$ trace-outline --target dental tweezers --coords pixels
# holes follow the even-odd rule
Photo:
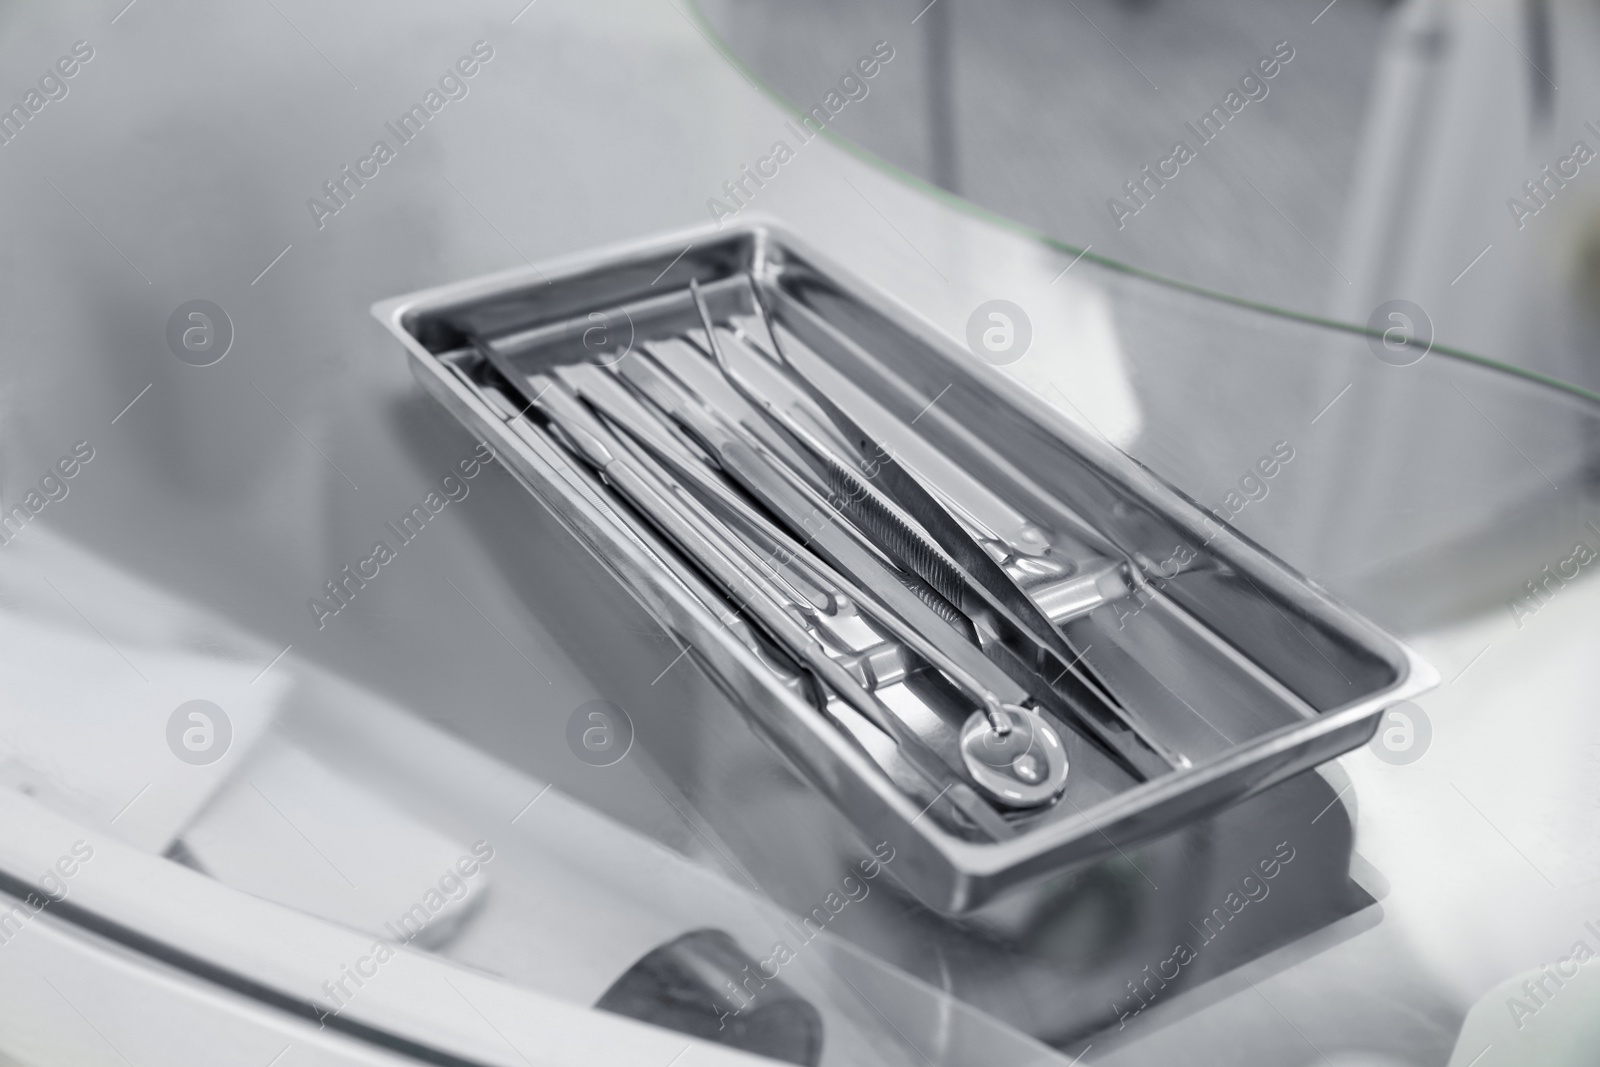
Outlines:
[[[802,571],[808,580],[819,588],[845,597],[875,623],[941,673],[980,709],[1004,707],[1001,695],[886,606],[871,593],[815,557],[801,545],[748,506],[700,464],[686,458],[658,433],[651,432],[646,424],[619,411],[619,398],[609,392],[625,388],[598,368],[584,367],[573,370],[574,387],[618,432],[632,438],[675,476],[718,505],[723,514],[765,543],[769,550]],[[1004,693],[1014,701],[1025,698],[1023,691],[1006,688]]]
[[[861,531],[838,515],[836,505],[809,485],[791,465],[772,453],[750,429],[703,401],[695,391],[661,364],[653,343],[613,366],[612,371],[684,432],[714,464],[782,522],[810,550],[869,590],[897,616],[925,635],[967,633],[949,615],[954,614],[966,625],[966,618],[915,575],[902,572]],[[1136,776],[1147,780],[1171,769],[1153,751],[1118,735],[1110,725],[1095,720],[1055,692],[1044,679],[1017,662],[1008,648],[994,641],[985,649],[964,638],[941,643],[942,652],[1001,698],[1003,707],[1017,708],[1034,698],[1060,718],[1079,722],[1089,737]],[[1013,676],[1021,674],[1033,685],[1031,691]]]
[[[697,281],[688,286],[704,330],[709,354],[728,383],[764,417],[793,450],[809,461],[836,499],[842,499],[860,527],[877,546],[923,580],[972,621],[985,651],[1035,684],[1055,689],[1067,678],[1071,716],[1146,778],[1189,765],[1188,759],[1165,746],[1142,721],[1090,677],[1080,657],[1046,615],[946,508],[884,448],[788,359],[758,282],[748,271],[744,276],[771,343],[771,363],[814,405],[858,454],[855,464],[847,463],[791,416],[750,386],[728,361]],[[1107,709],[1139,743],[1133,746],[1083,708],[1084,704]],[[1030,663],[1006,645],[1005,637],[1030,644],[1037,652]],[[1053,661],[1059,669],[1054,680],[1045,682],[1040,660]]]
[[[496,355],[491,357],[532,406],[544,416],[565,449],[593,469],[731,599],[744,608],[764,634],[811,675],[823,710],[832,693],[893,740],[908,762],[936,791],[934,803],[946,802],[994,841],[1015,836],[1012,827],[988,804],[899,717],[828,654],[802,622],[794,600],[784,597],[765,576],[748,573],[734,557],[733,535],[720,532],[706,514],[686,507],[674,484],[640,468],[623,444],[563,387],[544,375],[522,375]]]

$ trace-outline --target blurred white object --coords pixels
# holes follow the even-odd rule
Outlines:
[[[5,611],[0,614],[0,643],[8,652],[0,662],[0,784],[21,790],[90,825],[100,826],[138,848],[162,852],[257,739],[272,716],[282,690],[270,677],[253,688],[237,664],[199,655],[139,649],[141,670],[150,680],[141,683],[114,649],[97,637],[43,624]],[[168,720],[179,706],[201,696],[225,708],[232,736],[227,751],[210,764],[196,765],[180,760],[168,746]]]
[[[19,790],[62,812],[149,852],[163,852],[261,737],[279,709],[290,678],[288,671],[261,672],[271,655],[205,613],[51,534],[47,528],[34,527],[0,551],[0,708],[0,786]],[[203,722],[175,712],[196,699],[214,705]]]
[[[384,940],[434,946],[448,940],[487,891],[494,848],[486,842],[458,842],[435,831],[328,767],[291,743],[271,737],[183,834],[184,851],[206,872],[229,886],[362,930]]]

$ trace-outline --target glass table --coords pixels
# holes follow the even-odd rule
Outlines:
[[[757,960],[874,854],[840,814],[797,778],[655,622],[451,416],[423,395],[367,308],[396,294],[678,229],[691,244],[713,198],[797,119],[725,60],[713,17],[667,3],[608,3],[234,11],[10,12],[0,45],[11,69],[42,70],[74,39],[91,40],[96,57],[6,152],[7,171],[35,208],[8,214],[4,510],[0,605],[8,639],[0,730],[0,888],[20,910],[0,946],[0,1055],[20,1064],[201,1061],[219,1047],[264,1064],[287,1048],[320,1062],[739,1062],[738,1053],[593,1007],[641,957],[695,929],[720,929]],[[821,1014],[824,1063],[1205,1063],[1564,1064],[1597,1045],[1594,976],[1578,946],[1600,951],[1590,671],[1600,514],[1591,493],[1597,400],[1528,366],[1390,338],[1356,320],[1219,297],[1024,232],[886,171],[830,137],[817,137],[751,201],[954,339],[985,300],[1008,299],[1028,316],[1033,340],[1005,374],[1423,653],[1443,684],[1387,716],[1373,744],[1210,818],[957,919],[932,913],[885,876],[838,910],[783,968],[783,980]],[[633,742],[615,763],[585,762],[568,731],[596,699],[626,710]],[[372,141],[446,75],[467,86],[380,165]],[[365,158],[378,168],[328,216],[306,206]],[[380,539],[396,548],[374,577],[358,569]],[[880,77],[917,56],[913,29]]]

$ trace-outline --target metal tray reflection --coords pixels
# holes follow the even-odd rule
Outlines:
[[[893,843],[896,877],[933,908],[967,912],[1007,889],[1183,826],[1368,741],[1384,708],[1435,685],[1435,673],[1415,655],[1139,466],[783,230],[757,224],[632,247],[381,302],[373,312],[401,341],[424,388],[498,450],[504,462],[674,636],[808,782],[827,796],[869,841]],[[888,671],[830,651],[913,725],[899,739],[837,699],[839,686],[809,700],[804,667],[736,618],[747,608],[640,508],[640,494],[584,457],[567,414],[583,419],[582,384],[672,376],[739,434],[761,421],[752,413],[763,397],[731,388],[723,346],[784,351],[826,404],[914,475],[1001,561],[1073,656],[1049,684],[1027,688],[1065,746],[1071,773],[1045,802],[1009,806],[959,772],[942,791],[917,760],[945,755],[960,729],[937,671]],[[588,423],[620,452],[630,418]],[[1007,666],[1020,679],[1051,659]]]

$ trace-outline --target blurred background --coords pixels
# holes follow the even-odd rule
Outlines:
[[[863,40],[899,43],[904,59],[872,86],[881,102],[840,114],[836,131],[896,167],[1041,233],[1195,283],[1305,310],[1324,310],[1337,273],[1312,248],[1338,252],[1374,73],[1384,46],[1387,3],[1342,0],[1312,27],[1302,5],[1236,0],[1200,6],[1156,0],[1025,0],[997,5],[964,0],[938,0],[908,26],[902,2],[784,4],[759,0],[707,0],[702,9],[734,53],[779,94],[802,108],[819,100]],[[1183,125],[1198,122],[1283,42],[1292,58],[1209,146]],[[1170,154],[1179,139],[1204,156],[1162,190],[1151,184],[1152,205],[1120,224],[1106,203],[1116,197],[1137,208],[1122,186]]]
[[[1236,0],[1200,6],[1152,0],[1030,0],[786,4],[761,0],[703,0],[706,19],[751,74],[801,112],[820,101],[864,41],[886,40],[900,46],[899,66],[872,84],[873,105],[845,108],[832,125],[837,134],[894,167],[1039,233],[1187,284],[1297,312],[1362,324],[1382,301],[1404,297],[1427,309],[1437,340],[1591,387],[1600,384],[1594,361],[1600,207],[1591,183],[1549,183],[1551,207],[1534,218],[1507,209],[1513,196],[1540,210],[1522,186],[1567,156],[1578,139],[1600,150],[1600,138],[1583,125],[1596,118],[1592,55],[1600,36],[1594,4],[1561,0],[1273,3]],[[1200,124],[1232,91],[1243,97],[1221,131]],[[1194,162],[1160,170],[1180,140],[1196,151]],[[1288,59],[1265,79],[1256,66],[1276,50]],[[1179,177],[1150,184],[1144,167]],[[1140,183],[1147,205],[1129,195],[1129,181]]]

